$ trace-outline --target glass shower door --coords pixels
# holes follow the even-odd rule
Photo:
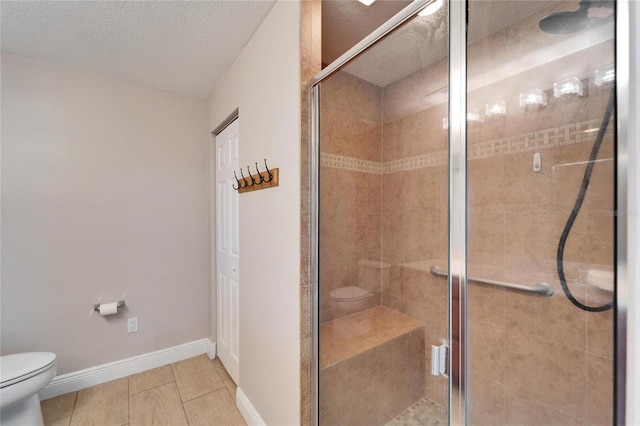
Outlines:
[[[615,139],[614,134],[614,1],[495,1],[469,2],[467,53],[467,106],[468,332],[468,372],[467,403],[468,424],[529,425],[613,424],[613,378],[614,198]]]
[[[443,424],[447,422],[448,380],[441,374],[431,375],[432,345],[439,346],[447,339],[447,280],[431,272],[432,267],[447,269],[448,116],[448,1],[439,0],[430,2],[414,2],[405,22],[343,65],[333,68],[316,83],[312,96],[317,100],[318,226],[318,342],[319,424],[326,425]]]

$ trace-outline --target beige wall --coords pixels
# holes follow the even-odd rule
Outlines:
[[[300,2],[279,1],[273,8],[231,68],[217,86],[209,100],[209,129],[213,130],[238,107],[240,124],[239,143],[240,149],[239,160],[242,167],[267,159],[269,166],[280,168],[280,185],[274,188],[240,194],[240,368],[238,385],[267,424],[297,424],[300,420],[300,130]]]
[[[127,82],[9,54],[2,53],[2,354],[27,351],[52,351],[58,354],[58,375],[208,337],[208,207],[206,106],[204,102]],[[101,317],[92,309],[94,303],[126,299],[126,307],[119,316]],[[139,333],[126,334],[126,317],[138,317]]]

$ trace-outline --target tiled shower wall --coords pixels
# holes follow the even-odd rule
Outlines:
[[[555,272],[555,253],[560,232],[574,202],[588,155],[606,103],[608,90],[596,87],[585,79],[586,96],[567,100],[552,100],[544,110],[522,110],[513,99],[507,104],[508,116],[469,124],[469,275],[531,284],[546,280],[557,290],[554,297],[545,298],[475,285],[470,288],[470,421],[497,424],[610,424],[612,420],[613,352],[611,311],[591,314],[578,310],[563,296]],[[324,155],[325,175],[363,174],[376,190],[381,185],[382,203],[378,211],[368,185],[354,186],[343,201],[336,192],[330,204],[346,203],[351,208],[336,214],[375,239],[368,244],[358,233],[358,258],[369,249],[381,250],[384,261],[392,264],[392,279],[382,298],[383,304],[425,322],[425,349],[446,336],[446,280],[432,277],[428,269],[433,265],[446,269],[447,196],[446,131],[441,127],[447,108],[441,105],[396,118],[383,124],[382,160],[378,163],[360,147],[360,158],[335,148],[336,155]],[[565,258],[570,287],[589,304],[605,303],[611,295],[585,287],[580,276],[589,267],[606,268],[612,266],[613,252],[612,192],[612,161],[597,163],[584,207],[568,242]],[[446,381],[426,373],[426,396],[440,404],[446,403]],[[599,159],[612,159],[612,139],[609,131]],[[542,153],[542,172],[532,172],[533,152]],[[377,239],[377,219],[382,229],[381,244]],[[339,234],[351,239],[346,224]],[[430,350],[425,350],[426,366],[430,366]],[[356,222],[368,215],[369,226]],[[331,189],[349,186],[331,182]],[[334,271],[348,271],[349,265],[345,264]],[[470,95],[470,103],[483,101]],[[346,252],[333,259],[346,258]],[[447,78],[431,74],[431,78]]]
[[[469,276],[531,284],[546,280],[557,290],[553,297],[544,298],[471,284],[469,305],[470,421],[479,424],[612,424],[613,369],[612,312],[588,313],[578,310],[564,297],[555,272],[555,254],[559,236],[575,199],[589,153],[604,109],[608,91],[590,85],[584,98],[552,102],[542,111],[525,111],[512,103],[508,105],[509,116],[469,125],[468,191],[469,199]],[[393,264],[391,284],[383,295],[383,304],[425,322],[426,366],[430,366],[430,347],[446,336],[446,281],[429,273],[431,265],[446,269],[447,171],[445,163],[414,168],[415,164],[440,156],[446,133],[441,124],[446,113],[438,106],[384,123],[383,142],[383,260]],[[587,268],[611,268],[613,259],[613,221],[609,213],[613,208],[613,162],[604,161],[596,165],[584,207],[569,240],[565,254],[570,287],[589,304],[597,305],[610,300],[611,294],[588,288],[579,280]],[[446,404],[446,380],[426,374],[426,395],[437,403]],[[610,130],[599,159],[612,159],[612,139]],[[543,171],[536,173],[531,171],[534,151],[542,154]],[[392,170],[401,158],[399,171]]]
[[[517,90],[507,101],[507,115],[468,125],[469,276],[530,284],[545,280],[555,288],[554,297],[539,297],[470,283],[469,311],[470,422],[476,424],[611,424],[613,420],[613,312],[588,313],[575,308],[563,295],[556,273],[556,251],[559,237],[577,195],[587,159],[607,101],[608,89],[595,87],[591,78],[583,77],[585,96],[568,99],[554,99],[551,88],[545,87],[549,102],[545,108],[525,110],[518,105]],[[425,365],[430,366],[430,347],[446,336],[446,280],[431,276],[430,266],[447,267],[447,132],[441,125],[448,112],[446,104],[427,101],[418,109],[415,102],[402,102],[426,84],[433,90],[447,85],[446,59],[382,89],[342,72],[322,84],[322,108],[322,146],[321,217],[321,271],[320,298],[321,320],[333,319],[328,296],[331,289],[352,283],[357,276],[356,261],[364,256],[392,263],[390,285],[383,287],[382,304],[425,322]],[[583,208],[570,235],[565,252],[566,272],[571,289],[587,304],[596,305],[609,301],[612,295],[584,284],[585,270],[613,267],[613,130],[610,124]],[[493,61],[499,61],[496,52],[523,39],[543,12],[516,30],[507,29],[470,48],[469,75],[473,77]],[[446,381],[425,371],[425,395],[437,403],[446,405]],[[470,109],[494,100],[488,91],[471,93],[468,100]],[[541,153],[542,172],[532,172],[533,153]]]
[[[300,30],[301,122],[301,145],[300,149],[301,171],[301,203],[300,210],[301,244],[300,267],[300,331],[301,335],[300,360],[300,424],[304,426],[312,423],[312,400],[317,397],[316,392],[312,391],[312,311],[312,301],[313,285],[310,274],[311,268],[310,260],[311,238],[310,219],[311,215],[310,170],[310,148],[309,91],[308,82],[321,70],[321,0],[306,0],[301,2]]]
[[[321,165],[320,192],[320,270],[319,303],[321,322],[333,319],[338,315],[331,306],[330,291],[341,287],[358,285],[358,259],[380,260],[381,240],[380,235],[381,175],[361,167],[357,170],[341,167],[327,167],[324,161]],[[348,158],[351,162],[359,164],[378,164],[381,160],[382,89],[343,72],[339,72],[322,84],[320,129],[321,137],[320,151],[324,157]],[[381,287],[369,299],[370,308],[381,304]]]

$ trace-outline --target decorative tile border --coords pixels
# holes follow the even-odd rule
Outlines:
[[[534,151],[561,146],[594,141],[598,131],[586,131],[597,129],[600,123],[597,119],[575,123],[558,127],[540,130],[534,132],[473,144],[468,147],[468,160],[474,160],[524,152]],[[336,168],[346,170],[365,172],[375,174],[386,174],[448,164],[448,152],[444,150],[407,158],[385,162],[377,162],[326,153],[321,153],[320,163],[322,167]]]
[[[376,174],[380,174],[384,173],[383,168],[383,163],[365,160],[349,157],[331,154],[321,153],[321,166],[323,167],[336,168],[346,170],[366,172]]]

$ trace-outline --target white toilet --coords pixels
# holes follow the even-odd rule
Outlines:
[[[340,316],[346,315],[364,310],[368,307],[368,300],[371,295],[371,292],[362,288],[355,286],[349,286],[336,289],[330,292],[330,296],[334,307],[339,315]]]
[[[0,392],[0,422],[2,426],[33,425],[42,426],[43,422],[38,394],[56,375],[56,354],[48,352],[31,352],[8,355],[0,357],[0,373],[1,377]]]
[[[376,293],[381,293],[383,287],[387,286],[389,281],[391,264],[375,260],[361,259],[357,261],[358,267],[358,277],[357,286],[349,286],[338,288],[330,292],[332,305],[335,310],[336,318],[367,309],[369,306],[369,298]]]

